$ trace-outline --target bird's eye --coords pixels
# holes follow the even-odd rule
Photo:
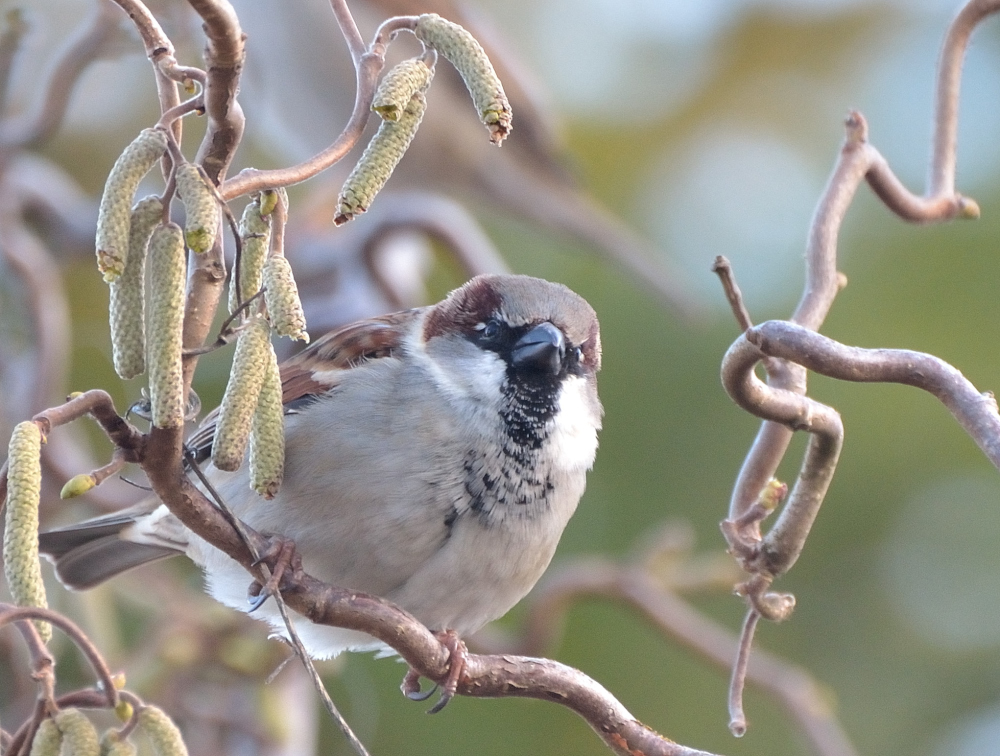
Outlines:
[[[482,337],[487,340],[495,340],[500,336],[501,330],[501,325],[499,321],[495,319],[491,319],[484,324],[482,328]]]
[[[577,347],[573,349],[573,355],[574,359],[577,363],[581,363],[583,360],[583,352],[581,347]]]

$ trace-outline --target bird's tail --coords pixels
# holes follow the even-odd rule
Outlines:
[[[77,590],[89,589],[132,568],[183,552],[186,544],[149,536],[148,521],[165,519],[158,516],[160,510],[150,513],[147,507],[137,507],[39,534],[39,548],[54,564],[57,577],[66,587]]]

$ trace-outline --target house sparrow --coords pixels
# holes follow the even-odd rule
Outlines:
[[[235,514],[259,532],[291,538],[307,572],[331,584],[380,596],[407,610],[432,630],[469,634],[504,614],[531,589],[548,565],[562,533],[585,488],[585,475],[594,462],[602,413],[595,384],[601,356],[598,319],[587,302],[564,286],[525,276],[493,275],[476,277],[435,305],[362,321],[330,333],[281,366],[285,412],[286,458],[284,482],[274,501],[265,501],[250,488],[245,466],[233,474],[206,467],[210,480]],[[55,560],[57,576],[70,588],[85,589],[132,567],[183,552],[204,569],[209,593],[226,605],[246,611],[248,574],[241,566],[185,528],[167,509],[154,500],[125,511],[40,535],[41,550]],[[363,633],[300,621],[297,631],[314,658],[330,658],[345,650],[385,650],[383,644]],[[215,419],[210,415],[188,443],[200,457],[207,457]],[[280,633],[285,628],[272,601],[258,611]]]

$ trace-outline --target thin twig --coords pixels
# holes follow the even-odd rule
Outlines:
[[[129,16],[144,44],[145,52],[153,67],[161,113],[170,111],[181,103],[177,83],[171,72],[179,67],[174,56],[174,46],[148,8],[139,0],[112,0]],[[172,123],[171,130],[175,139],[179,142],[182,136],[182,121],[178,119]],[[164,160],[163,166],[164,176],[170,168]],[[195,79],[202,82],[204,78],[190,74]],[[181,68],[186,74],[189,69]]]
[[[737,654],[732,666],[732,671],[729,688],[728,705],[730,717],[729,729],[735,737],[741,737],[746,733],[747,722],[743,706],[743,694],[750,658],[750,653],[755,629],[760,618],[760,614],[751,606],[747,613],[740,636]]]
[[[245,169],[219,187],[225,201],[263,190],[289,186],[307,180],[335,164],[350,152],[361,138],[370,115],[371,107],[379,76],[384,64],[384,40],[377,39],[371,50],[365,46],[345,0],[331,0],[332,9],[350,50],[356,71],[356,95],[353,111],[341,134],[326,148],[311,158],[295,166],[273,170]],[[380,29],[386,28],[393,19],[389,19]]]

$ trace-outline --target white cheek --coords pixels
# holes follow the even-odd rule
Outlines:
[[[477,406],[486,401],[492,406],[499,398],[499,388],[505,376],[505,365],[496,354],[480,349],[464,338],[437,337],[427,349],[416,337],[412,339],[409,351],[412,359],[430,378],[436,389],[451,400],[461,402],[471,399]]]
[[[550,441],[553,457],[561,465],[569,469],[588,469],[593,465],[598,444],[597,431],[600,426],[600,419],[588,389],[587,383],[582,377],[570,376],[563,384],[558,400],[558,408]]]

